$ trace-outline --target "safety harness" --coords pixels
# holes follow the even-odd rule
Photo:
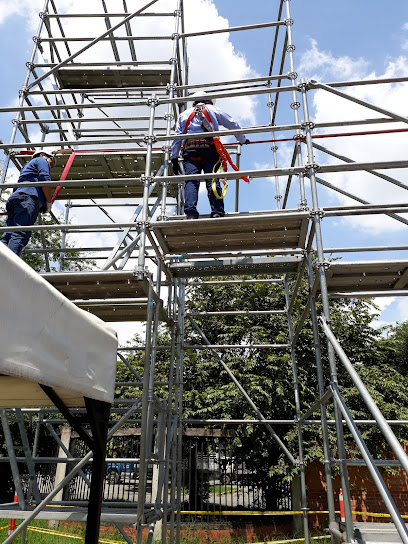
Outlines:
[[[191,140],[182,147],[183,150],[189,147],[207,147],[215,145],[215,146],[220,158],[213,168],[213,173],[220,173],[222,168],[226,172],[228,168],[228,162],[235,171],[240,170],[233,162],[227,150],[218,137],[213,138],[206,138],[199,140]],[[185,123],[184,135],[186,134],[189,126],[193,118],[197,115],[201,121],[202,126],[204,131],[212,132],[215,131],[215,127],[207,110],[204,105],[197,104]],[[214,194],[217,199],[223,199],[226,193],[228,186],[226,179],[220,181],[222,181],[224,185],[220,196],[216,186],[216,181],[215,177],[212,181],[212,189]],[[242,175],[240,178],[249,183],[250,179]]]
[[[195,106],[193,111],[188,118],[185,126],[184,133],[187,133],[188,128],[193,118],[197,115],[199,118],[203,127],[204,131],[211,132],[215,130],[214,125],[208,112],[204,105],[199,104]]]

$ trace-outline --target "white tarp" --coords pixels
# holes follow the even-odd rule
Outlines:
[[[107,402],[113,402],[117,355],[117,341],[116,332],[95,316],[77,307],[0,242],[0,373],[6,376],[0,376],[0,407],[37,407],[53,405],[36,383],[52,386],[68,406],[83,405],[83,396]]]

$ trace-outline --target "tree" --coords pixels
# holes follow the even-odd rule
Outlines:
[[[251,344],[283,344],[288,342],[286,315],[265,315],[220,316],[215,317],[202,316],[194,318],[211,344],[242,344],[242,348],[220,351],[221,357],[266,418],[293,420],[295,413],[292,364],[288,350],[265,350],[245,347]],[[340,299],[331,301],[332,328],[335,334],[386,418],[395,419],[408,419],[408,379],[401,361],[408,345],[408,325],[392,330],[388,338],[383,338],[381,329],[372,327],[378,310],[370,299]],[[252,419],[258,417],[225,371],[213,351],[189,349],[184,352],[184,418],[213,419]],[[235,438],[226,456],[239,459],[244,455],[246,467],[255,474],[261,488],[265,490],[266,505],[274,510],[273,480],[291,479],[296,470],[262,424],[234,426]],[[248,284],[210,284],[199,283],[189,289],[186,299],[186,311],[205,312],[225,310],[281,310],[285,305],[283,284],[266,283]],[[299,338],[296,354],[302,413],[319,397],[311,320],[306,320]],[[338,372],[344,398],[355,419],[373,419],[340,363]],[[316,459],[323,460],[320,425],[303,426],[303,441],[306,464]],[[385,442],[377,426],[359,426],[363,435],[375,458],[385,457]],[[273,427],[296,458],[298,449],[297,427],[293,424]],[[169,367],[168,350],[157,350],[156,381],[166,380]],[[305,282],[293,310],[293,319],[296,324],[306,303],[308,290]],[[187,319],[185,330],[185,344],[204,344],[203,339]],[[134,351],[127,358],[139,374],[143,376],[144,352]],[[321,341],[325,383],[329,383],[328,360],[325,338],[322,333]],[[124,363],[118,362],[118,381],[130,380],[131,373]],[[137,397],[142,393],[139,385],[131,389],[118,388],[117,395]],[[349,456],[358,456],[352,436],[346,432],[346,449]],[[336,433],[334,425],[329,425],[330,448],[336,453]],[[401,440],[408,444],[408,432],[402,427],[393,429]],[[167,332],[162,331],[157,341],[160,345],[170,345],[170,340]],[[333,419],[333,408],[328,404],[328,418]],[[155,389],[158,395],[166,392]],[[313,418],[319,419],[317,412]]]
[[[222,358],[264,415],[271,419],[293,419],[295,414],[292,364],[287,350],[260,350],[244,347],[244,344],[288,343],[288,331],[285,316],[258,315],[237,317],[232,316],[200,317],[197,321],[211,344],[243,344],[242,348],[222,352]],[[407,378],[401,367],[389,358],[391,341],[386,347],[381,337],[382,330],[372,327],[376,309],[372,301],[365,299],[341,299],[331,301],[332,327],[344,350],[358,370],[373,397],[386,417],[407,419]],[[185,356],[185,417],[210,418],[256,418],[256,415],[211,352],[190,350]],[[284,308],[284,291],[281,284],[260,283],[256,284],[208,285],[199,284],[190,291],[187,304],[189,311],[242,310],[271,310]],[[237,443],[241,443],[249,466],[259,471],[259,467],[266,467],[263,472],[289,476],[295,471],[276,443],[262,425],[248,425],[237,428]],[[306,410],[318,397],[318,393],[311,321],[306,321],[299,337],[296,353],[302,412]],[[373,419],[339,362],[339,380],[343,386],[342,393],[354,417],[364,419]],[[323,458],[321,434],[318,426],[306,426],[302,428],[306,462]],[[364,439],[379,458],[384,452],[385,444],[384,439],[376,426],[366,426],[361,429]],[[296,458],[297,448],[297,428],[293,426],[277,426],[276,430]],[[294,308],[294,322],[298,320],[306,302],[307,288],[305,284]],[[192,327],[186,326],[186,344],[204,343]],[[321,341],[326,384],[329,379],[326,343],[322,336]],[[346,449],[351,456],[357,454],[351,435],[346,433]],[[336,429],[331,425],[329,438],[332,450],[336,450]],[[403,428],[395,430],[402,441],[408,441],[408,433]],[[333,418],[333,412],[329,404],[328,416]]]
[[[397,323],[393,326],[388,327],[387,332],[387,337],[383,338],[382,346],[389,360],[393,361],[397,368],[407,375],[408,367],[408,321],[400,323]]]

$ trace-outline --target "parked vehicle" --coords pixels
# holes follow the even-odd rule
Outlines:
[[[106,475],[105,477],[109,482],[114,483],[118,483],[128,475],[133,478],[135,477],[135,464],[131,463],[114,463],[110,462],[112,463],[107,463],[106,471]]]
[[[209,454],[199,454],[197,457],[197,470],[211,477],[219,479],[221,484],[228,484],[236,479],[234,474],[235,470],[235,465],[233,459],[228,457],[218,455],[214,453]]]

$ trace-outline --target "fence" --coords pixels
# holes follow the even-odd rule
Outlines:
[[[248,469],[243,455],[232,454],[233,446],[233,437],[196,436],[184,436],[183,441],[183,455],[181,497],[182,510],[186,512],[200,512],[200,514],[188,514],[191,519],[206,513],[214,520],[214,513],[222,518],[221,512],[229,510],[291,510],[291,486],[281,478],[265,477],[267,467],[260,467],[255,471]],[[137,463],[110,462],[107,467],[104,489],[104,500],[137,502],[138,479],[137,474],[138,470]],[[140,436],[136,435],[116,436],[111,441],[108,456],[125,459],[139,457]],[[87,500],[89,489],[84,479],[79,476],[72,480],[66,500]],[[73,438],[70,450],[74,457],[79,457],[87,452],[80,438]],[[148,501],[152,485],[152,470],[150,470],[148,481]],[[90,465],[84,471],[90,475],[91,469]]]
[[[236,445],[234,436],[194,436],[184,435],[183,440],[183,452],[181,498],[181,508],[183,512],[183,521],[189,523],[227,521],[226,511],[287,511],[292,509],[291,486],[281,478],[267,477],[268,466],[257,466],[257,470],[252,470],[247,466],[244,455]],[[103,501],[137,503],[138,485],[138,462],[116,462],[112,461],[107,463]],[[136,432],[112,437],[106,457],[121,459],[138,459],[140,452],[140,435]],[[89,497],[89,482],[92,475],[92,463],[83,467],[83,472],[88,481],[78,474],[65,489],[63,501],[86,501]],[[54,486],[57,463],[42,463],[36,465],[37,480],[41,494],[49,493]],[[70,443],[70,452],[73,457],[83,457],[88,451],[82,440],[73,433]],[[51,437],[43,437],[40,442],[43,446],[41,455],[58,455],[58,447]],[[147,502],[151,499],[153,469],[148,472],[147,493]],[[0,470],[4,474],[9,468],[8,463],[0,463]],[[12,493],[12,478],[9,486]],[[67,472],[72,467],[69,462]],[[24,479],[24,467],[21,472]],[[28,485],[24,488],[28,491]]]

